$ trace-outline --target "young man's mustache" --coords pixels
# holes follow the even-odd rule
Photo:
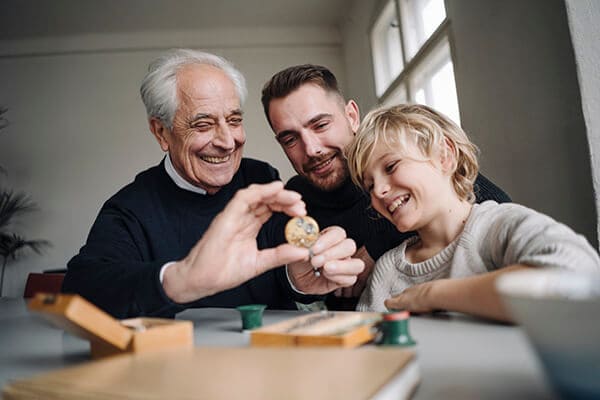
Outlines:
[[[336,151],[332,152],[315,157],[311,157],[308,161],[308,162],[303,165],[303,170],[307,171],[332,158],[339,154],[340,153]]]

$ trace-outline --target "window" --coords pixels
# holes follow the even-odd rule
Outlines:
[[[389,105],[408,102],[426,104],[441,111],[460,124],[460,118],[448,32],[449,23],[445,14],[444,0],[388,0],[380,12],[372,27],[370,36],[375,76],[376,91],[380,104]]]
[[[402,46],[398,32],[398,22],[395,1],[388,1],[387,5],[382,11],[373,28],[371,34],[371,41],[373,52],[374,63],[376,82],[376,90],[378,96],[382,95],[392,82],[400,73],[404,67],[402,51]]]

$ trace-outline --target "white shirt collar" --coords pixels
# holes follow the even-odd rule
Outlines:
[[[205,195],[207,192],[203,189],[193,185],[180,176],[173,166],[169,153],[167,153],[164,164],[167,173],[178,187],[182,189]]]

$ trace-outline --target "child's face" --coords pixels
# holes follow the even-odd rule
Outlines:
[[[399,231],[404,232],[419,230],[431,222],[438,212],[444,209],[445,199],[452,190],[450,178],[443,170],[439,156],[435,156],[431,159],[424,156],[414,144],[409,144],[402,152],[384,143],[379,143],[375,148],[364,174],[364,183],[369,192],[373,208],[395,225]]]

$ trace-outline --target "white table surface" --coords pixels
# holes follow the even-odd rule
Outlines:
[[[455,314],[449,315],[441,314],[437,316],[412,316],[410,322],[410,331],[417,344],[414,348],[417,354],[421,377],[421,382],[413,399],[558,399],[547,380],[540,364],[521,329],[517,327],[493,323]],[[51,326],[28,313],[24,299],[2,299],[0,301],[0,388],[10,380],[27,377],[34,374],[83,362],[90,359],[88,343]],[[178,315],[178,319],[194,321],[195,346],[248,346],[250,335],[241,331],[241,320],[236,309],[190,309]],[[263,322],[267,324],[298,315],[298,312],[266,310]]]

